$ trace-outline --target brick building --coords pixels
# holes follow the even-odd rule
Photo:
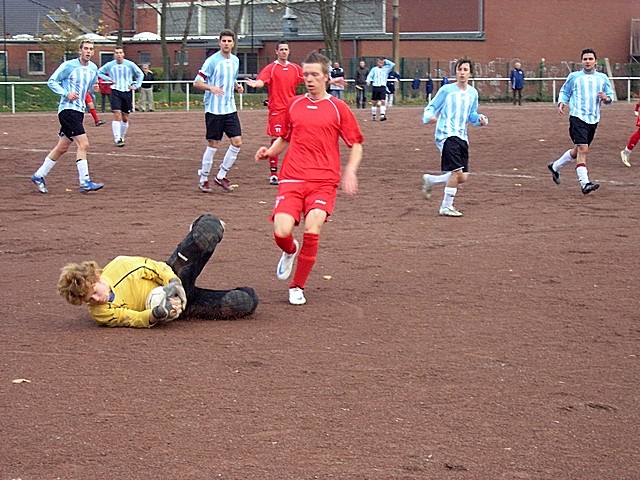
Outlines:
[[[640,32],[634,19],[640,19],[640,2],[636,0],[562,0],[533,2],[525,0],[380,0],[343,0],[348,7],[342,18],[341,45],[342,63],[349,69],[359,57],[392,56],[393,36],[393,13],[399,12],[399,54],[403,59],[404,76],[432,73],[437,67],[446,71],[452,59],[468,56],[478,63],[481,75],[491,76],[498,66],[517,59],[530,68],[545,59],[551,71],[563,75],[579,57],[581,48],[591,47],[613,64],[615,75],[627,75],[624,64],[640,60]],[[254,74],[274,57],[275,42],[286,36],[292,48],[292,60],[300,63],[308,51],[324,48],[316,2],[290,2],[289,10],[270,0],[236,1],[229,2],[229,16],[232,25],[236,24],[239,37],[237,53],[241,60],[242,74]],[[192,77],[205,58],[217,48],[217,34],[224,26],[224,1],[202,0],[197,3],[191,20],[188,46],[184,53],[179,50],[189,2],[174,0],[169,3],[170,10],[167,20],[169,63],[173,71],[181,61],[185,69],[185,78]],[[134,0],[125,7],[125,50],[128,58],[136,62],[162,66],[163,59],[157,35],[160,23],[157,10],[139,0]],[[41,80],[51,73],[61,59],[48,58],[37,39],[25,40],[10,38],[0,48],[0,61],[7,57],[9,73]],[[99,65],[109,60],[115,43],[112,36],[96,41],[96,61]],[[106,33],[113,34],[118,27],[104,13],[107,6],[103,0],[103,18]]]

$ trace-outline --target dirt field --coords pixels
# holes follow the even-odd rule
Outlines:
[[[560,118],[552,105],[480,106],[491,122],[487,128],[471,128],[471,177],[455,198],[464,218],[438,217],[441,187],[428,202],[420,195],[421,174],[440,168],[432,128],[421,124],[421,109],[393,107],[386,123],[371,122],[369,110],[357,111],[365,136],[365,157],[360,173],[360,195],[339,195],[336,211],[321,237],[319,257],[306,289],[307,305],[295,308],[287,303],[287,284],[274,278],[279,255],[268,218],[277,190],[268,184],[268,165],[252,161],[256,149],[265,142],[266,111],[241,111],[245,143],[229,179],[239,187],[232,193],[200,194],[196,174],[204,147],[204,112],[133,114],[125,148],[114,148],[109,124],[95,129],[87,115],[92,179],[107,184],[99,193],[80,195],[73,154],[66,154],[47,179],[50,195],[39,194],[29,179],[55,142],[58,125],[55,114],[0,116],[0,267],[3,314],[0,320],[0,480],[87,479],[404,479],[637,480],[640,471],[639,350],[640,150],[632,156],[633,168],[623,167],[618,155],[634,128],[633,106],[623,102],[606,108],[589,156],[590,175],[602,188],[586,197],[581,194],[573,167],[564,168],[560,187],[552,183],[546,164],[568,149],[567,118]],[[186,232],[190,222],[205,211],[227,221],[226,235],[198,284],[222,289],[248,284],[256,289],[262,301],[252,318],[231,322],[179,321],[149,330],[99,328],[83,308],[67,305],[54,290],[60,269],[66,262],[93,259],[103,264],[120,253],[165,259]]]

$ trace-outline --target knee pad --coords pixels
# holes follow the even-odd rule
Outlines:
[[[209,214],[205,214],[197,218],[190,226],[190,231],[187,235],[177,247],[167,262],[173,269],[177,273],[184,265],[188,264],[190,259],[194,259],[205,254],[211,254],[215,249],[218,243],[222,240],[224,231],[224,224],[218,219]]]
[[[252,288],[247,287],[243,287],[227,292],[220,301],[220,311],[223,317],[229,319],[243,317],[249,315],[255,311],[259,302],[258,296]]]

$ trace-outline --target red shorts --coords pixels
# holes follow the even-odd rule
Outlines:
[[[285,112],[280,113],[269,113],[267,128],[266,132],[269,137],[282,137],[284,133],[283,123],[285,119]]]
[[[327,219],[331,215],[334,208],[337,194],[337,186],[329,183],[303,182],[293,182],[281,181],[278,187],[278,191],[273,211],[271,217],[272,222],[276,213],[285,213],[291,215],[295,220],[295,224],[299,225],[302,216],[306,216],[312,209],[319,209],[327,213]]]

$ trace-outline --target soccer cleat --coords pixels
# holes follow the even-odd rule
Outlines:
[[[102,189],[104,185],[103,183],[97,183],[90,181],[92,180],[88,180],[86,181],[81,183],[79,188],[81,193],[87,193],[92,191],[96,191]]]
[[[214,191],[213,190],[210,186],[208,179],[207,181],[201,182],[199,182],[198,188],[200,189],[199,190],[205,193],[211,193]]]
[[[230,183],[226,177],[219,180],[216,176],[215,181],[215,183],[224,189],[224,190],[228,192],[232,192],[233,188]]]
[[[39,192],[44,194],[48,193],[48,189],[46,187],[45,181],[44,177],[39,177],[35,174],[34,173],[31,177],[31,181],[35,184]]]
[[[559,172],[555,171],[553,168],[553,162],[552,162],[548,164],[548,168],[550,171],[551,172],[553,181],[558,185],[561,183],[560,180],[560,176]]]
[[[429,178],[432,176],[428,174],[424,174],[423,177],[423,182],[422,191],[425,198],[428,199],[431,197],[431,192],[433,187],[429,180]]]
[[[444,206],[446,207],[441,207],[439,210],[439,215],[443,216],[454,217],[461,217],[463,214],[454,207],[452,206]]]
[[[118,139],[115,143],[116,146],[119,147],[124,147],[125,145],[124,139]]]
[[[278,176],[274,174],[270,176],[269,183],[271,185],[278,185],[279,183]]]
[[[373,115],[372,117],[372,121],[376,121],[376,115]]]
[[[294,252],[290,254],[283,252],[281,258],[278,263],[277,267],[276,276],[279,280],[285,280],[289,278],[291,274],[293,267],[294,261],[299,252],[299,245],[298,241],[294,239],[294,243],[296,248]]]
[[[96,127],[98,127],[105,124],[105,121],[101,120],[98,120],[95,124]]]
[[[590,182],[582,186],[582,193],[585,195],[589,194],[589,193],[598,189],[600,185],[596,183],[596,184]]]
[[[386,115],[381,115],[380,117],[380,121],[382,122],[387,120],[387,119]]]
[[[627,167],[631,167],[630,161],[629,160],[630,154],[624,150],[620,152],[620,156],[623,164]]]
[[[289,303],[293,305],[303,305],[306,303],[306,299],[304,296],[304,290],[298,287],[289,288]]]

